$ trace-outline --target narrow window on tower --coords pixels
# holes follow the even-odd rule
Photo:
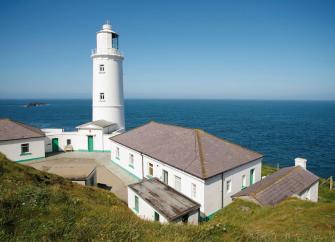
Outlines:
[[[103,101],[101,102],[105,101],[104,93],[100,93],[100,101]]]
[[[99,67],[99,71],[102,72],[104,72],[104,65],[102,63]]]

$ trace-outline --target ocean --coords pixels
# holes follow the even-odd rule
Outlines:
[[[308,160],[307,165],[309,170],[322,177],[335,176],[335,101],[274,101],[218,100],[142,100],[129,99],[125,101],[126,128],[129,130],[152,120],[160,122],[202,129],[210,133],[264,154],[264,162],[272,165],[281,167],[294,165],[294,158],[303,157]],[[0,100],[0,118],[9,118],[41,128],[63,128],[67,130],[74,130],[78,125],[91,121],[91,100]],[[48,103],[50,105],[31,108],[24,107],[24,105],[32,101],[39,101]]]

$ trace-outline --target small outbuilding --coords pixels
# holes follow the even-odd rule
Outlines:
[[[97,186],[97,181],[96,166],[92,164],[84,164],[80,165],[78,164],[74,165],[68,164],[70,165],[53,166],[48,169],[47,172],[55,174],[63,177],[72,181],[73,182],[83,185],[90,186]]]
[[[56,159],[46,159],[45,161],[39,162],[28,163],[28,165],[36,169],[58,175],[70,180],[73,182],[78,183],[82,185],[93,186],[97,186],[97,165],[92,159],[78,158],[58,158]]]
[[[0,119],[0,152],[4,154],[9,159],[13,161],[19,162],[37,159],[45,157],[45,133],[39,129],[26,124],[15,121],[8,119]]]
[[[246,200],[252,201],[258,204],[265,206],[273,206],[290,197],[296,197],[303,200],[309,200],[314,202],[318,202],[318,191],[319,177],[318,177],[306,169],[306,164],[307,160],[300,158],[295,158],[295,167],[289,167],[283,168],[276,172],[266,177],[262,180],[247,188],[237,193],[232,196],[234,198],[240,198]]]
[[[149,179],[145,179],[137,183],[128,186],[128,207],[141,218],[154,221],[158,221],[162,223],[172,222],[179,223],[183,223],[198,224],[199,216],[200,204],[199,204],[161,181],[157,178],[153,178]]]
[[[109,139],[117,129],[117,124],[104,120],[97,120],[95,121],[89,122],[76,127],[79,131],[66,132],[61,129],[42,129],[46,134],[46,152],[74,151],[103,152],[110,152],[110,143]]]

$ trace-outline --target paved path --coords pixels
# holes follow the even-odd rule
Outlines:
[[[66,153],[61,153],[48,155],[45,159],[28,162],[24,163],[24,164],[32,166],[43,171],[43,167],[52,166],[57,164],[57,166],[61,165],[62,163],[69,162],[84,164],[91,163],[96,164],[97,168],[97,182],[100,183],[105,184],[112,187],[111,191],[117,196],[124,201],[127,202],[127,186],[138,181],[139,180],[129,174],[119,166],[113,163],[110,159],[110,152],[70,152]]]

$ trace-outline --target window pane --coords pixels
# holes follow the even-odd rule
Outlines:
[[[134,207],[135,211],[139,212],[139,201],[137,196],[135,196],[135,209]]]
[[[116,147],[116,154],[115,155],[118,160],[119,158],[119,149],[120,148]]]
[[[175,176],[175,188],[177,191],[181,191],[181,178],[177,176]]]
[[[243,175],[242,178],[242,188],[245,188],[246,186],[246,175]]]
[[[254,169],[251,169],[250,172],[250,185],[254,184]]]
[[[101,101],[104,100],[104,93],[100,93],[100,99]]]
[[[29,144],[27,143],[25,144],[21,144],[21,153],[28,153],[29,151]]]
[[[163,182],[166,184],[168,184],[168,172],[165,170],[163,170]]]
[[[149,168],[148,172],[150,176],[153,176],[153,164],[151,163],[149,163]]]
[[[132,167],[134,166],[134,155],[133,154],[129,154],[129,166]]]
[[[226,183],[226,188],[227,192],[231,192],[231,180],[228,180]]]
[[[191,185],[191,194],[192,198],[195,198],[196,196],[196,186],[193,182]]]

